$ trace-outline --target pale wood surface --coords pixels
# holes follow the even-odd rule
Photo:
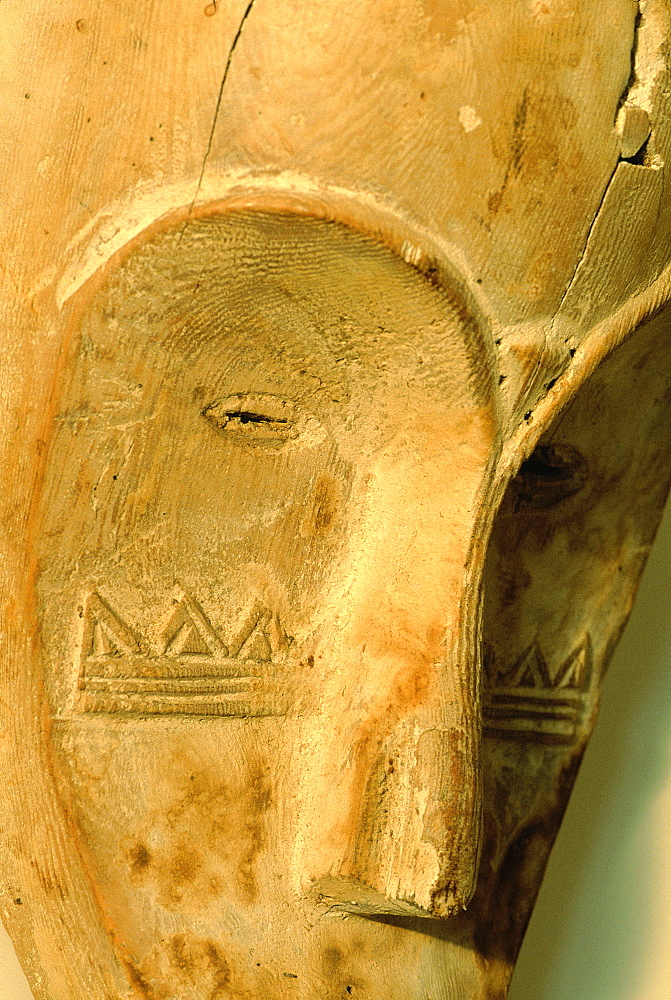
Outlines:
[[[668,832],[671,824],[671,741],[668,731],[671,611],[668,582],[671,559],[671,511],[668,507],[646,568],[632,616],[616,653],[604,688],[598,722],[579,775],[548,868],[513,977],[509,1000],[575,1000],[579,987],[585,1000],[662,1000],[671,974],[668,942],[670,938],[671,860],[668,848]],[[0,1000],[33,1000],[7,937],[0,946]],[[618,933],[613,936],[612,920],[613,906],[618,908]],[[629,711],[632,697],[640,705],[633,717]],[[592,961],[596,948],[602,960]],[[641,689],[641,668],[646,675]]]
[[[2,224],[3,590],[7,623],[2,649],[3,913],[39,998],[146,996],[334,997],[350,986],[371,1000],[432,988],[439,997],[502,996],[596,705],[597,681],[629,610],[665,495],[669,471],[667,329],[668,266],[666,5],[652,0],[404,3],[145,3],[8,3],[0,9],[4,51],[0,84]],[[131,662],[157,632],[145,669],[154,670],[189,613],[207,653],[235,661],[251,634],[273,656],[285,655],[283,615],[288,615],[303,656],[289,710],[232,712],[224,724],[179,716],[122,718],[133,698],[99,709],[94,688],[76,684],[84,647],[104,657],[110,630]],[[236,550],[208,443],[276,400],[255,422],[294,432],[282,379],[298,372],[297,447],[238,492],[240,512],[273,525],[239,544],[262,603],[243,607],[244,574],[217,581],[213,555]],[[229,237],[240,275],[283,262],[283,300],[271,281],[257,313],[226,268],[198,282]],[[237,310],[262,361],[220,362],[207,324],[235,327]],[[488,531],[501,500],[485,570],[485,741],[479,753],[479,598]],[[478,856],[480,783],[484,789],[483,852],[475,898],[467,912],[421,934],[407,907],[444,917],[470,899]],[[307,602],[270,578],[295,541]],[[233,478],[250,465],[243,450],[229,460]],[[301,484],[283,499],[296,453]],[[372,316],[387,332],[378,347],[367,324]],[[78,600],[85,629],[71,647]],[[539,732],[520,722],[531,700]],[[247,499],[272,483],[265,507]],[[404,821],[421,802],[425,826]],[[515,476],[543,434],[542,451]],[[217,280],[232,298],[220,310]],[[268,368],[274,350],[283,375]],[[441,507],[453,514],[438,531]]]

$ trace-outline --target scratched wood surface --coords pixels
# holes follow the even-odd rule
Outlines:
[[[669,10],[661,0],[554,0],[351,2],[38,2],[0,7],[2,179],[2,515],[0,707],[2,915],[39,1000],[275,998],[502,998],[597,706],[599,681],[628,613],[668,488],[671,466],[669,332],[668,65]]]

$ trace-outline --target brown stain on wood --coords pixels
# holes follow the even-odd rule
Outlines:
[[[144,844],[138,843],[133,847],[129,853],[129,859],[132,874],[137,874],[143,871],[151,862],[151,853]]]
[[[152,985],[135,964],[127,960],[125,964],[131,984],[138,993],[147,1000],[155,1000],[156,996]]]
[[[271,804],[270,787],[265,769],[261,764],[251,767],[240,783],[226,783],[210,771],[192,772],[184,783],[183,794],[151,818],[144,828],[143,837],[131,846],[126,857],[132,880],[153,890],[161,905],[174,911],[199,909],[213,905],[221,896],[229,896],[232,888],[234,897],[244,904],[252,904],[258,895],[256,860],[266,843],[265,815]]]
[[[488,195],[487,205],[490,216],[495,216],[501,209],[508,191],[518,179],[525,179],[527,184],[538,183],[542,176],[557,169],[562,155],[567,155],[562,145],[578,121],[578,113],[572,100],[561,94],[558,87],[547,80],[542,80],[534,84],[530,83],[526,85],[517,101],[509,135],[495,143],[498,157],[506,162],[506,168],[501,187]],[[574,169],[578,167],[582,154],[574,151],[573,158]]]
[[[322,474],[316,479],[308,502],[306,514],[303,521],[302,533],[319,537],[327,536],[332,530],[338,517],[343,501],[343,491],[340,482],[332,476],[327,474]]]
[[[231,995],[232,972],[230,965],[220,945],[214,941],[187,932],[175,934],[157,946],[139,962],[127,959],[125,964],[132,985],[139,995],[148,1000],[206,1000],[223,1000]]]
[[[321,972],[326,990],[325,1000],[346,1000],[350,997],[362,1000],[371,995],[372,984],[361,977],[361,967],[368,959],[366,944],[362,939],[355,937],[345,944],[333,942],[324,945],[321,950],[320,957]]]

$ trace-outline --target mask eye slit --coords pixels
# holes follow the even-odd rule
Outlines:
[[[274,419],[264,414],[248,411],[238,410],[240,411],[233,410],[225,413],[224,416],[226,420],[237,420],[243,424],[251,423],[266,424],[273,427],[284,427],[288,426],[290,422],[285,419]]]
[[[201,411],[203,418],[218,431],[232,437],[248,441],[283,441],[296,436],[293,404],[278,397],[265,394],[255,396],[235,396],[216,401],[210,404]]]
[[[511,486],[516,496],[516,507],[543,509],[552,507],[580,491],[586,483],[588,472],[586,461],[578,451],[569,445],[539,445],[530,457],[523,463]]]

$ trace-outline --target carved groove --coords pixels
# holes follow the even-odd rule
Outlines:
[[[489,682],[483,701],[483,726],[486,734],[495,736],[533,738],[553,742],[573,742],[592,708],[594,693],[594,672],[590,638],[587,634],[578,647],[552,672],[538,643],[532,644],[509,669],[497,667],[491,650],[485,658]]]
[[[225,644],[197,603],[185,591],[175,603],[167,622],[160,633],[160,652],[149,651],[147,642],[134,634],[107,602],[94,590],[84,604],[81,650],[79,665],[77,710],[86,713],[117,713],[147,715],[182,714],[206,716],[260,716],[281,714],[283,709],[278,696],[276,679],[270,676],[286,644],[283,631],[275,616],[273,635],[267,630],[273,620],[273,614],[257,602],[253,606],[229,644]]]

